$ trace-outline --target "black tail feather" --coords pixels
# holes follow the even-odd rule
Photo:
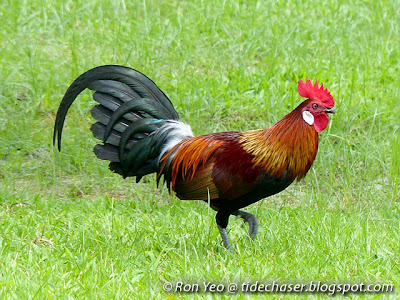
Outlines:
[[[91,110],[91,114],[94,119],[98,120],[101,124],[106,125],[107,125],[111,117],[112,112],[109,111],[109,110],[102,106],[96,105],[98,106],[94,106]],[[125,119],[121,119],[114,125],[113,129],[120,132],[124,132],[131,122]],[[100,139],[103,139],[104,135],[103,137]]]
[[[117,148],[112,146],[113,145],[106,144],[104,145],[96,145],[94,148],[94,152],[98,158],[103,160],[107,160],[111,162],[120,162]]]
[[[98,80],[91,82],[88,86],[89,90],[90,89],[94,91],[106,93],[115,97],[125,102],[135,98],[141,98],[141,96],[126,84],[119,81],[113,80]]]
[[[168,97],[146,76],[135,70],[120,66],[101,66],[88,71],[78,77],[68,89],[62,100],[57,113],[54,130],[53,143],[58,142],[58,149],[61,150],[61,136],[66,115],[75,98],[86,88],[94,90],[93,98],[98,104],[91,109],[92,117],[98,121],[91,126],[91,131],[96,138],[103,141],[103,145],[96,145],[93,150],[98,158],[110,161],[110,169],[123,176],[136,176],[137,183],[146,174],[160,171],[159,166],[159,160],[163,153],[181,139],[193,136],[190,127],[178,121],[178,115]]]
[[[124,116],[126,116],[129,112],[134,111],[138,111],[143,112],[155,119],[162,119],[166,120],[169,116],[167,111],[157,102],[155,100],[143,98],[137,98],[139,99],[134,99],[124,103],[118,109],[114,111],[107,125],[105,134],[104,139],[107,139],[108,135],[111,131],[115,124],[119,120]],[[137,122],[141,122],[138,119]]]
[[[100,123],[101,122],[96,122],[91,126],[91,130],[93,134],[94,137],[100,140],[102,140],[104,136],[106,126]],[[117,130],[112,130],[112,131],[105,143],[118,147],[120,143],[121,136],[121,132],[115,131]],[[126,145],[126,149],[130,149],[138,139],[136,138],[131,138]],[[145,135],[144,134],[141,138],[145,137]]]
[[[110,80],[119,82],[127,86],[118,85],[118,90],[120,93],[128,87],[133,91],[132,94],[136,93],[140,97],[154,99],[163,105],[170,113],[170,119],[177,120],[179,118],[170,100],[156,85],[153,81],[143,74],[133,69],[121,66],[113,65],[107,65],[94,68],[84,73],[77,78],[68,89],[62,100],[57,113],[54,129],[53,144],[57,143],[59,151],[61,148],[61,141],[63,126],[67,112],[77,96],[85,89],[91,86],[100,89],[98,86],[102,84],[101,80]],[[115,84],[106,81],[106,85]]]

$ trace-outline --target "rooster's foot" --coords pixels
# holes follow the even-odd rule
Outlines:
[[[258,222],[255,216],[255,215],[252,214],[245,211],[239,210],[238,210],[233,213],[231,213],[239,218],[242,218],[245,223],[248,223],[249,227],[249,231],[248,231],[251,238],[253,239],[256,237],[258,230]]]

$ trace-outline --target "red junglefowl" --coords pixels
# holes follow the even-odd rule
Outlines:
[[[138,183],[143,176],[152,173],[157,173],[157,184],[162,176],[169,190],[173,190],[178,198],[184,200],[204,200],[216,211],[216,222],[226,248],[232,249],[226,230],[230,214],[237,216],[249,224],[249,236],[254,239],[258,230],[258,222],[254,215],[240,209],[260,200],[282,191],[294,181],[304,177],[313,163],[318,150],[318,134],[327,127],[329,120],[328,113],[335,113],[333,98],[327,89],[308,80],[298,82],[298,93],[307,99],[270,128],[240,132],[234,131],[194,136],[189,125],[180,122],[177,113],[168,97],[157,87],[155,83],[143,74],[130,68],[114,65],[96,67],[79,76],[68,89],[58,109],[54,130],[53,144],[58,140],[58,147],[60,151],[62,130],[66,115],[75,98],[87,87],[95,92],[92,97],[99,103],[91,111],[92,115],[98,122],[92,125],[91,130],[96,138],[104,142],[93,149],[98,158],[110,161],[109,169],[125,177],[134,176]]]

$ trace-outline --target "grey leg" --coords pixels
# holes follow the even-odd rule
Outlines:
[[[227,234],[226,228],[223,228],[219,225],[217,225],[222,238],[223,243],[226,248],[232,252],[231,244],[229,238]]]
[[[216,215],[216,220],[217,226],[221,235],[223,243],[226,248],[232,252],[231,244],[229,238],[227,234],[226,228],[228,224],[230,214],[232,214],[228,211],[225,211],[219,210]]]

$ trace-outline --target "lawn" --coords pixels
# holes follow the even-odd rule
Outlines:
[[[203,286],[203,281],[217,284],[270,282],[301,284],[309,282],[338,283],[392,284],[400,289],[400,120],[400,1],[315,1],[302,4],[298,1],[164,1],[146,0],[140,1],[4,0],[0,5],[0,298],[5,299],[113,299],[134,299],[229,298],[230,293],[166,293],[162,288],[169,281],[175,289],[180,283]],[[124,179],[108,170],[107,162],[97,160],[92,149],[96,142],[89,129],[93,120],[88,112],[94,103],[89,91],[82,93],[67,115],[61,154],[52,147],[52,136],[56,110],[65,91],[75,78],[86,70],[102,64],[119,64],[133,67],[151,77],[172,100],[182,120],[191,125],[195,134],[232,130],[250,130],[272,125],[302,101],[297,92],[297,81],[308,77],[324,83],[336,100],[337,113],[321,136],[317,159],[305,179],[290,186],[286,191],[246,208],[258,217],[261,230],[253,242],[239,220],[230,219],[229,234],[233,247],[233,254],[224,250],[215,222],[215,213],[202,202],[180,201],[162,187],[156,188],[155,176],[149,175],[137,185],[133,179]],[[265,293],[251,294],[237,292],[235,299],[265,298]],[[291,292],[292,297],[324,298],[328,293],[298,295]],[[369,294],[367,298],[381,298],[383,294]],[[383,297],[398,298],[396,291]],[[348,294],[356,299],[366,294]],[[276,293],[275,298],[285,297],[285,293]]]

